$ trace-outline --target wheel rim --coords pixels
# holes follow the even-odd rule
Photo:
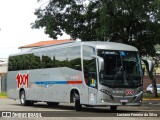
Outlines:
[[[73,102],[77,101],[76,100],[75,95],[73,95]]]

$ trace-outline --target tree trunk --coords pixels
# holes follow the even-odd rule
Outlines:
[[[159,97],[157,93],[157,91],[156,80],[153,74],[153,71],[149,72],[148,70],[148,74],[151,81],[152,82],[153,92],[155,98]]]
[[[155,98],[159,97],[157,93],[156,78],[155,80],[154,74],[153,76],[155,63],[153,60],[149,60],[149,59],[144,57],[143,59],[142,57],[142,61],[145,63],[146,67],[147,73],[152,83],[153,91],[154,96]]]

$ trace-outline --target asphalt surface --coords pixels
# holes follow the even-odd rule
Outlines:
[[[82,111],[78,112],[77,113],[74,109],[74,104],[66,104],[62,103],[58,106],[56,107],[52,106],[48,106],[47,104],[43,102],[39,102],[35,104],[33,105],[35,106],[21,106],[19,100],[14,100],[6,98],[0,98],[0,115],[1,117],[3,112],[3,116],[5,116],[6,112],[9,112],[10,115],[10,112],[13,118],[14,116],[14,119],[18,119],[24,117],[28,117],[26,118],[23,119],[28,119],[28,118],[29,116],[31,120],[34,117],[39,120],[42,119],[52,118],[60,120],[72,118],[73,120],[75,119],[79,119],[86,118],[84,119],[89,120],[92,118],[97,120],[96,118],[98,118],[98,120],[103,119],[116,120],[121,120],[121,118],[125,118],[122,120],[129,118],[129,120],[130,120],[134,118],[136,119],[140,117],[142,119],[141,120],[145,119],[146,120],[149,118],[155,120],[160,117],[160,100],[145,100],[143,101],[141,106],[119,106],[115,112],[110,111],[110,107],[85,107],[84,105]],[[6,119],[6,117],[2,117],[0,119]],[[41,118],[37,118],[38,117],[43,117]]]

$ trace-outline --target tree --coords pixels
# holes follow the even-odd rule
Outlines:
[[[45,27],[45,33],[48,34],[52,38],[56,39],[58,35],[63,35],[62,30],[68,34],[73,38],[79,38],[85,41],[92,40],[107,40],[111,41],[120,42],[133,45],[137,47],[142,55],[148,54],[154,56],[155,52],[154,45],[160,43],[160,25],[159,21],[160,15],[159,8],[160,0],[95,0],[88,2],[85,0],[51,0],[45,8],[40,8],[35,11],[35,15],[37,16],[37,20],[32,24],[32,28],[38,28]]]
[[[71,35],[72,38],[79,38],[85,40],[97,39],[96,35],[96,31],[93,29],[99,26],[99,23],[95,20],[97,17],[99,13],[95,11],[96,12],[93,12],[91,11],[99,7],[95,6],[97,5],[97,2],[93,3],[91,2],[88,6],[86,2],[85,4],[85,0],[60,0],[62,1],[56,0],[51,0],[47,6],[43,9],[40,8],[35,11],[35,15],[37,16],[37,20],[32,24],[32,28],[38,28],[45,27],[45,33],[48,34],[49,34],[49,36],[55,39],[57,38],[57,35],[62,35],[62,30],[68,34]]]
[[[85,41],[96,40],[120,42],[127,44],[133,45],[139,49],[141,55],[147,55],[155,56],[155,49],[153,45],[160,44],[160,0],[94,0],[90,1],[86,0],[51,0],[45,8],[40,8],[35,11],[35,15],[37,16],[37,20],[32,24],[32,28],[45,28],[45,33],[56,40],[57,35],[62,35],[63,30],[73,38],[79,38]],[[151,80],[153,78],[150,76]]]
[[[147,67],[146,66],[146,71],[152,83],[154,96],[157,97],[158,97],[157,91],[156,80],[154,75],[153,74],[155,64],[156,66],[155,61],[151,60],[150,60],[147,58],[143,57],[142,59],[145,64]]]
[[[102,17],[101,21],[101,25],[105,25],[103,27],[99,28],[99,32],[100,30],[102,35],[104,30],[105,30],[105,32],[104,36],[112,41],[118,42],[122,42],[128,44],[136,46],[139,50],[142,55],[144,55],[149,54],[153,56],[155,55],[155,51],[154,46],[155,44],[160,43],[160,35],[159,37],[160,30],[159,32],[160,25],[158,22],[158,16],[159,12],[157,12],[158,10],[158,5],[156,4],[156,0],[107,0],[103,0],[102,2],[101,13]],[[108,13],[107,14],[107,15],[104,14]]]

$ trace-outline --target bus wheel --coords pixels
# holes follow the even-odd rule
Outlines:
[[[20,93],[20,101],[21,105],[26,106],[35,104],[31,101],[27,101],[26,99],[25,92],[23,89]]]
[[[110,106],[110,110],[112,111],[116,111],[117,110],[117,106]]]
[[[57,102],[47,102],[47,105],[50,106],[58,106],[60,104]]]
[[[74,95],[75,105],[75,110],[77,111],[81,111],[82,109],[82,105],[80,103],[80,98],[79,94],[75,93]]]

